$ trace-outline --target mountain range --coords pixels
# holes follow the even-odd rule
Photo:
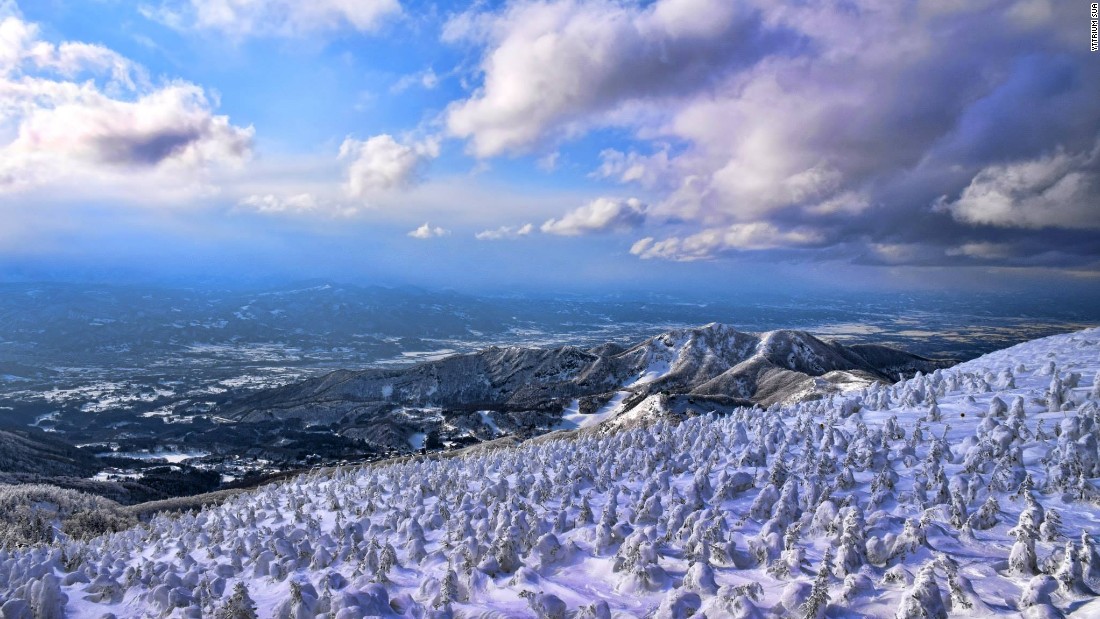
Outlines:
[[[253,393],[222,405],[217,413],[228,421],[255,422],[298,419],[308,426],[326,426],[343,436],[362,440],[373,447],[401,451],[426,447],[465,445],[509,434],[524,439],[550,430],[583,427],[625,414],[653,396],[660,396],[659,407],[682,413],[704,413],[722,408],[796,402],[863,387],[875,381],[892,382],[917,371],[926,373],[953,364],[878,345],[841,345],[798,330],[779,330],[756,334],[742,332],[724,324],[712,323],[701,327],[669,331],[629,347],[611,343],[585,349],[569,346],[553,348],[491,347],[475,353],[455,355],[401,369],[341,370],[293,384]]]

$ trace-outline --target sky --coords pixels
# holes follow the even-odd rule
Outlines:
[[[1100,54],[1090,52],[1088,3],[1075,0],[797,0],[506,1],[348,0],[0,0],[0,279],[316,278],[487,291],[654,289],[1031,289],[1100,286]]]

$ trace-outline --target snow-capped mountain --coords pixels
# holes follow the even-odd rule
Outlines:
[[[1100,615],[1100,558],[1096,538],[1100,512],[1100,328],[1025,343],[948,369],[812,401],[688,418],[665,417],[643,426],[544,437],[513,448],[477,448],[455,456],[402,459],[388,464],[319,471],[243,494],[197,513],[160,514],[144,525],[84,541],[60,538],[48,545],[0,551],[0,613],[5,617],[535,617],[555,618],[630,617],[891,617],[904,618],[962,616],[1093,617]]]
[[[821,340],[803,331],[780,330],[757,334],[744,333],[722,324],[711,324],[697,328],[671,331],[628,348],[610,344],[589,349],[498,347],[419,364],[402,370],[338,371],[318,378],[250,395],[219,410],[221,416],[251,422],[278,419],[302,419],[307,425],[336,426],[341,434],[399,450],[429,438],[434,442],[462,444],[495,438],[501,431],[525,437],[551,430],[585,425],[629,411],[652,395],[683,396],[680,410],[690,404],[697,413],[755,403],[768,405],[862,387],[876,380],[896,380],[902,373],[927,372],[950,365],[882,346],[866,345],[845,346]]]

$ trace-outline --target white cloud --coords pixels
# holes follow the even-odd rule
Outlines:
[[[174,28],[215,31],[237,37],[250,36],[296,36],[311,32],[349,28],[362,32],[375,31],[386,19],[400,14],[402,10],[399,0],[169,0],[156,7],[143,9],[147,16],[161,21]]]
[[[602,197],[574,210],[559,218],[546,221],[540,228],[543,233],[566,236],[575,236],[619,230],[635,229],[644,223],[646,214],[646,205],[636,198],[620,199]]]
[[[947,256],[961,256],[982,259],[1001,259],[1008,258],[1014,255],[1013,246],[1003,243],[981,242],[974,242],[972,243],[966,243],[959,246],[946,250]]]
[[[317,210],[317,200],[312,194],[306,193],[293,195],[282,197],[270,194],[262,195],[254,194],[244,198],[238,203],[242,206],[248,207],[258,212],[265,213],[304,212]]]
[[[749,250],[762,250],[813,245],[821,242],[824,238],[819,232],[809,229],[782,230],[767,222],[738,223],[724,228],[707,229],[686,237],[672,237],[661,240],[650,237],[640,239],[631,248],[630,253],[644,259],[662,259],[678,261],[694,261],[712,259],[725,252]]]
[[[427,221],[424,224],[413,230],[407,233],[407,236],[417,239],[425,240],[450,235],[450,230],[448,230],[438,226],[433,227]]]
[[[806,212],[816,214],[835,214],[839,213],[851,215],[859,214],[872,206],[869,195],[862,191],[846,191],[830,197],[818,203],[806,206]]]
[[[726,50],[737,45],[741,14],[735,3],[724,0],[661,0],[647,7],[608,1],[576,2],[572,0],[514,3],[499,14],[467,13],[452,19],[445,29],[445,41],[472,40],[489,48],[482,62],[484,85],[473,97],[449,108],[447,126],[454,135],[471,139],[471,149],[479,158],[525,150],[554,131],[576,131],[575,123],[589,123],[588,115],[613,112],[624,99],[672,93],[685,85],[706,81]]]
[[[270,194],[252,194],[241,199],[238,203],[238,208],[268,215],[320,215],[332,217],[349,217],[356,214],[361,210],[355,207],[321,199],[310,193],[300,193],[289,195],[278,195]]]
[[[940,236],[951,233],[954,244],[967,243],[967,225],[1095,229],[1099,210],[1083,211],[1099,192],[1093,167],[1065,174],[1043,191],[1018,191],[1005,176],[1004,161],[1053,151],[1060,145],[1072,153],[1100,129],[1100,108],[1086,85],[1100,79],[1100,70],[1069,35],[1077,18],[1068,5],[1048,2],[896,3],[867,0],[814,2],[695,0],[613,1],[547,0],[476,6],[448,22],[443,39],[481,51],[479,71],[466,97],[451,104],[444,117],[449,134],[466,141],[468,151],[481,159],[549,149],[607,127],[629,132],[634,143],[604,150],[591,177],[639,186],[651,197],[646,220],[675,222],[685,232],[635,253],[651,256],[705,256],[747,244],[712,240],[765,223],[784,234],[755,234],[802,247],[807,236],[847,243],[846,251],[863,242],[921,242],[935,247],[918,258],[945,257]],[[956,220],[928,212],[929,195],[956,195],[964,178],[975,183],[949,210]],[[979,28],[988,38],[949,36]]]
[[[776,3],[737,4],[720,0],[658,0],[650,4],[558,1],[512,4],[497,13],[466,13],[450,22],[447,39],[468,41],[484,46],[482,85],[469,98],[451,105],[445,118],[451,134],[468,140],[470,150],[480,158],[525,151],[543,142],[567,139],[606,124],[630,127],[654,147],[652,154],[606,149],[593,176],[663,191],[664,197],[653,205],[651,215],[710,227],[766,220],[783,209],[798,208],[813,216],[854,216],[873,203],[861,187],[870,166],[891,166],[913,154],[893,144],[904,114],[895,118],[889,106],[902,107],[897,99],[882,96],[884,88],[904,80],[905,68],[926,62],[929,47],[918,27],[913,35],[893,30],[908,20],[901,8],[878,7],[873,11],[838,11],[833,5],[792,8]],[[822,47],[820,58],[774,52],[807,41]],[[675,154],[666,141],[680,144]]]
[[[610,178],[622,183],[637,183],[644,187],[650,188],[659,186],[675,173],[671,168],[668,149],[666,145],[655,153],[648,156],[633,152],[622,152],[615,149],[606,149],[600,152],[601,165],[591,174],[596,178]]]
[[[528,223],[518,227],[502,226],[496,229],[485,230],[475,234],[476,240],[494,240],[517,239],[530,235],[534,230],[533,224]]]
[[[540,158],[536,162],[536,166],[541,170],[545,172],[552,172],[557,168],[561,153],[558,151],[554,151]]]
[[[342,144],[339,151],[339,158],[349,160],[347,190],[352,197],[362,198],[390,190],[409,187],[414,184],[427,161],[437,156],[439,152],[438,143],[431,140],[411,145],[401,144],[389,134],[381,134],[364,141],[348,137]]]
[[[872,243],[867,247],[870,249],[872,262],[891,265],[901,265],[925,262],[931,262],[939,258],[941,253],[938,249],[921,243]]]
[[[393,94],[401,93],[415,86],[428,90],[432,90],[438,86],[440,79],[431,67],[420,72],[406,75],[396,81],[390,89]]]
[[[1037,159],[986,167],[975,176],[958,199],[952,202],[943,197],[935,205],[936,209],[949,212],[957,219],[968,223],[1032,229],[1044,228],[1095,229],[1100,228],[1100,140],[1091,152],[1071,154],[1063,150]]]
[[[102,46],[68,42],[56,45],[39,39],[38,27],[11,16],[0,22],[0,192],[66,185],[84,199],[105,195],[116,197],[131,190],[134,198],[153,203],[165,197],[214,191],[203,180],[214,169],[238,166],[250,157],[253,129],[234,126],[226,116],[216,115],[209,98],[200,86],[178,80],[152,87],[142,68]],[[155,196],[144,190],[156,186]]]
[[[31,70],[48,71],[70,78],[89,72],[108,75],[114,84],[131,89],[135,88],[135,80],[146,84],[148,80],[144,69],[117,53],[101,45],[70,41],[54,44],[40,39],[37,25],[25,21],[16,14],[3,15],[0,11],[0,72],[6,75]]]

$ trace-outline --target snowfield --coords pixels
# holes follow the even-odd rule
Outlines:
[[[95,539],[0,551],[0,616],[11,617],[522,617],[793,617],[1100,616],[1100,558],[1095,537],[1100,530],[1100,382],[1100,328],[1028,342],[927,376],[786,406],[745,408],[721,417],[706,414],[626,426],[609,424],[534,439],[515,448],[480,449],[451,457],[411,459],[379,466],[319,472],[250,492],[198,513],[159,516],[140,527]]]

